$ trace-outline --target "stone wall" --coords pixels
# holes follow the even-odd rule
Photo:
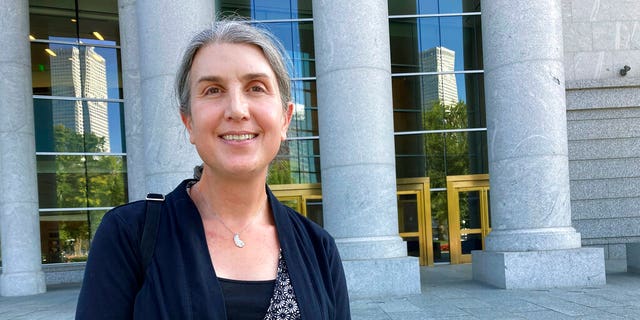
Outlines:
[[[604,247],[607,272],[627,271],[626,247],[628,243],[640,242],[640,19],[640,0],[562,0],[568,131],[570,167],[572,217],[574,227],[581,233],[583,245]],[[620,71],[625,66],[631,67],[625,75],[621,75]]]

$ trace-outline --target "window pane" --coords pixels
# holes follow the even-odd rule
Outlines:
[[[268,179],[268,184],[289,184],[312,183],[316,183],[320,182],[320,168],[319,143],[317,139],[312,140],[288,140],[283,143],[278,154],[272,163],[269,170]]]
[[[319,135],[317,118],[317,100],[316,81],[295,81],[293,85],[294,112],[292,118],[289,128],[288,136],[293,137],[302,137],[317,136]]]
[[[34,106],[36,141],[36,152],[114,152],[119,153],[124,151],[124,139],[123,108],[122,103],[109,103],[100,101],[63,100],[49,99],[34,99]]]
[[[402,76],[392,77],[394,120],[394,127],[396,132],[411,131],[471,128],[486,128],[485,117],[483,74],[444,74],[442,75],[412,76]]]
[[[122,156],[59,155],[37,155],[37,161],[39,197],[40,208],[74,208],[97,207],[112,207],[127,202],[126,158]]]
[[[312,18],[312,9],[311,0],[224,0],[220,2],[218,11],[226,15],[235,14],[251,18],[254,20],[297,19]]]
[[[449,247],[449,233],[448,220],[447,197],[446,191],[435,191],[431,193],[431,203],[432,225],[433,242],[434,262],[450,262]]]
[[[32,67],[32,79],[33,93],[37,95],[48,95],[64,97],[107,99],[120,99],[122,89],[119,50],[113,48],[91,47],[66,45],[53,43],[49,44],[39,43],[32,43],[31,47]]]
[[[96,211],[68,211],[42,212],[40,215],[40,233],[42,256],[42,263],[48,263],[75,262],[86,261],[90,244],[90,240],[93,236],[106,211],[102,210]]]
[[[395,137],[397,178],[420,177],[426,176],[430,178],[431,188],[446,188],[446,175],[460,175],[488,173],[486,131],[467,132],[406,135]]]
[[[443,71],[476,70],[482,69],[481,35],[480,16],[458,16],[454,17],[441,17],[402,19],[390,19],[390,38],[392,71],[396,73],[401,72],[430,72]]]
[[[313,26],[312,22],[283,22],[281,23],[267,23],[257,25],[265,28],[274,34],[282,43],[286,51],[293,63],[293,70],[290,71],[291,76],[295,78],[304,77],[311,77],[315,76],[315,62],[314,49]]]
[[[449,13],[480,12],[480,0],[394,0],[389,2],[389,15],[428,14]]]
[[[66,39],[74,42],[77,37],[77,19],[74,0],[61,0],[57,1],[29,0],[30,16],[30,34],[37,39],[44,40],[50,40],[51,38]]]
[[[120,43],[119,38],[119,27],[117,1],[78,1],[78,38],[84,43],[94,44],[101,43],[99,44],[115,45]]]

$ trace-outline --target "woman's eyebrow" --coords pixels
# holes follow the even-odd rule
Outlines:
[[[249,80],[260,79],[269,78],[269,75],[265,73],[260,73],[260,72],[258,73],[249,73],[242,76],[241,78],[246,81]]]
[[[201,77],[196,80],[196,83],[207,82],[220,82],[222,81],[222,77],[210,75],[206,75]]]

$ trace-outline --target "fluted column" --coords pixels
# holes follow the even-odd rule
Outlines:
[[[561,8],[560,0],[528,1],[489,0],[482,3],[483,50],[485,74],[486,110],[491,196],[491,232],[485,241],[485,252],[473,252],[473,275],[475,279],[506,288],[541,288],[548,287],[605,284],[603,252],[601,248],[581,248],[581,237],[571,225],[563,54]]]
[[[0,128],[0,224],[2,259],[2,273],[0,277],[0,295],[5,296],[19,296],[46,292],[45,279],[41,266],[40,230],[35,146],[30,47],[28,38],[29,32],[29,12],[27,0],[13,1],[1,0],[0,5],[0,44],[3,48],[0,53]]]
[[[146,188],[145,192],[169,192],[183,179],[193,176],[193,166],[202,163],[190,142],[179,116],[177,102],[174,92],[174,78],[178,67],[180,54],[195,32],[211,24],[214,18],[214,0],[177,1],[167,0],[152,1],[148,0],[137,0],[135,9],[137,18],[140,83],[140,99],[143,125],[142,130],[143,136],[142,145],[137,147],[144,149],[144,163]],[[140,168],[137,163],[133,168]],[[137,129],[127,129],[133,131]]]
[[[420,293],[419,268],[417,258],[407,257],[406,245],[398,235],[396,184],[388,14],[386,0],[366,0],[346,1],[327,0],[313,2],[321,164],[322,178],[324,226],[335,238],[343,260],[351,297],[359,297]]]

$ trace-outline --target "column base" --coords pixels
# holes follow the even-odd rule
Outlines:
[[[473,279],[497,287],[507,289],[539,289],[560,287],[587,286],[601,286],[606,284],[604,253],[603,248],[579,248],[575,249],[515,252],[472,251],[472,269]]]
[[[627,271],[629,272],[640,273],[640,243],[630,243],[626,245],[627,265]]]
[[[396,296],[417,294],[421,294],[421,288],[419,264],[418,258],[414,257],[401,257],[399,258],[373,259],[365,260],[343,260],[343,262],[350,299],[358,299],[388,296]]]
[[[9,273],[10,274],[2,273],[0,276],[0,296],[23,296],[39,294],[46,292],[45,275],[42,271],[31,272]]]

